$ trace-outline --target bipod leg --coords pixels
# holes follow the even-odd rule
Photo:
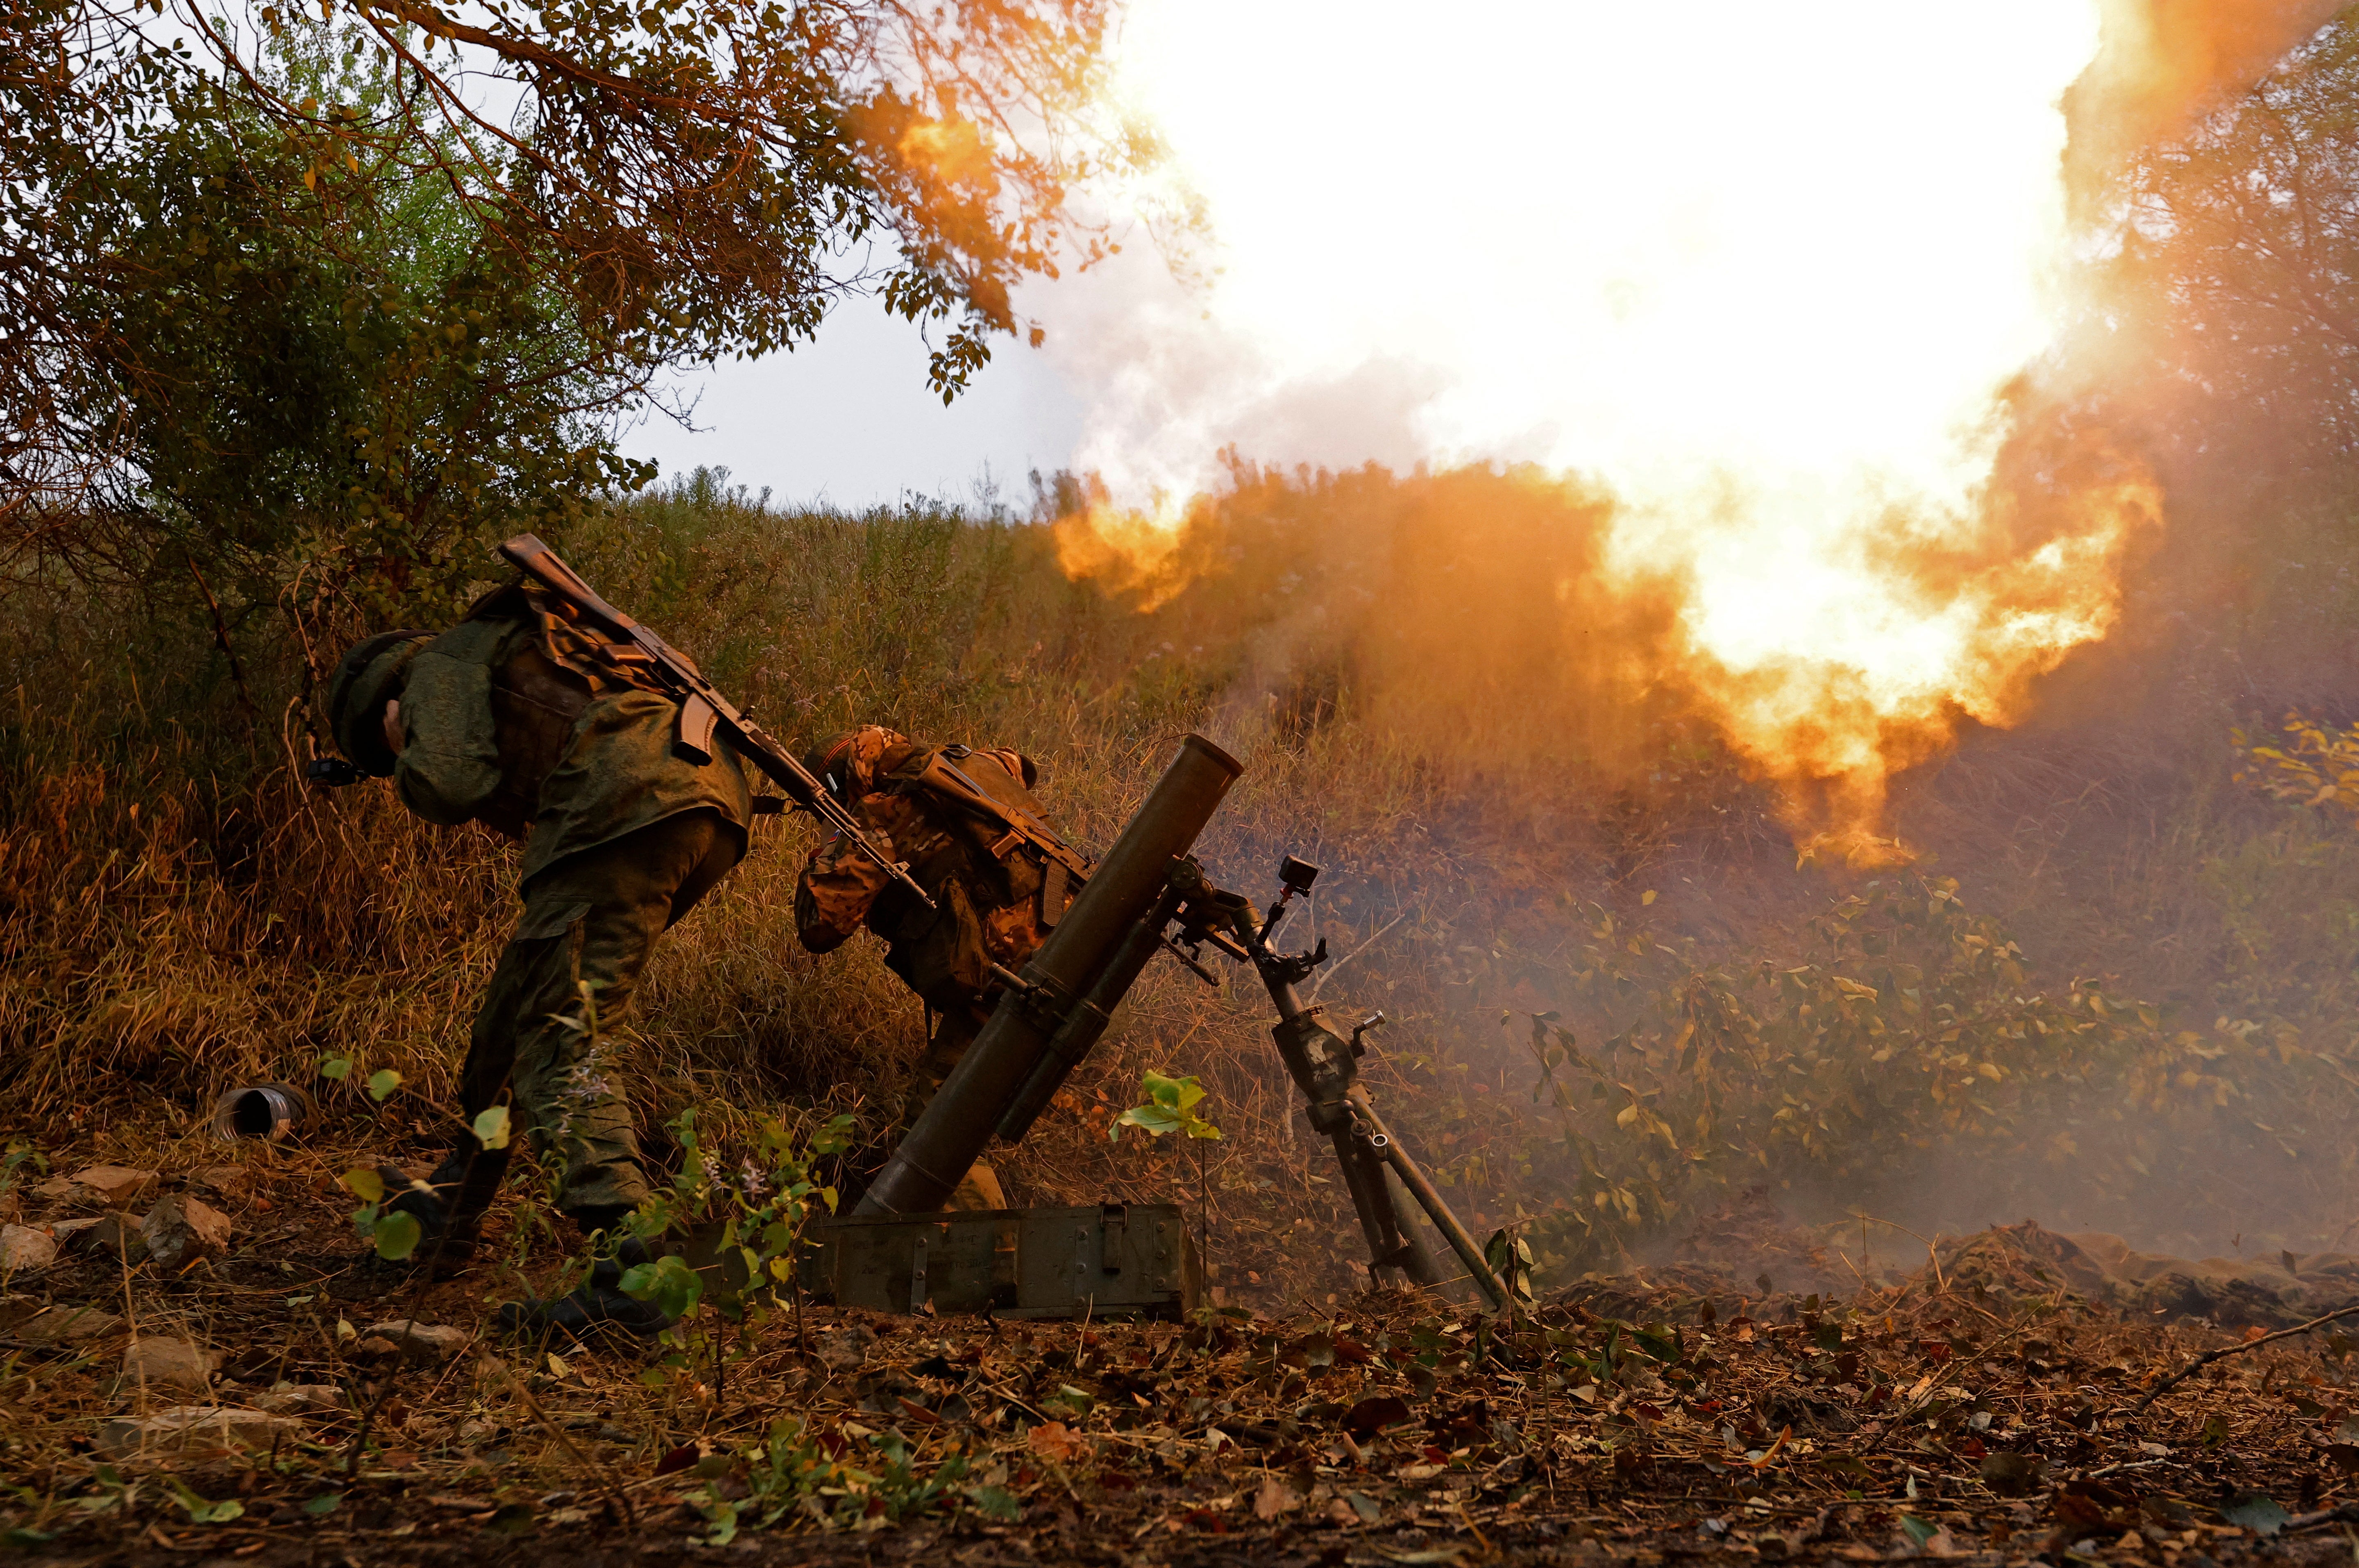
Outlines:
[[[1385,1163],[1367,1145],[1357,1128],[1347,1124],[1330,1135],[1372,1258],[1370,1270],[1372,1282],[1380,1287],[1396,1287],[1402,1282],[1408,1260],[1397,1220],[1384,1179]]]
[[[1440,1262],[1434,1256],[1411,1211],[1413,1200],[1388,1163],[1381,1163],[1387,1201],[1393,1210],[1408,1257],[1407,1269],[1416,1284],[1437,1287],[1446,1280]]]
[[[1508,1302],[1507,1290],[1490,1268],[1480,1247],[1399,1140],[1390,1133],[1375,1110],[1364,1088],[1354,1084],[1347,1095],[1364,1128],[1369,1146],[1383,1159],[1432,1221],[1495,1310],[1504,1310]]]

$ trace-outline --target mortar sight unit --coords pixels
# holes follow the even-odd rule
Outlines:
[[[1206,949],[1255,969],[1278,1015],[1272,1035],[1289,1076],[1305,1097],[1311,1127],[1332,1141],[1371,1254],[1371,1276],[1378,1285],[1447,1283],[1449,1278],[1418,1231],[1409,1204],[1422,1210],[1494,1308],[1506,1305],[1508,1295],[1473,1239],[1378,1112],[1358,1073],[1366,1033],[1385,1021],[1380,1012],[1362,1021],[1346,1040],[1327,1026],[1322,1007],[1301,999],[1297,987],[1329,959],[1323,940],[1308,952],[1283,953],[1270,944],[1295,899],[1310,892],[1320,867],[1289,854],[1279,863],[1279,897],[1265,910],[1211,882],[1190,852],[1243,768],[1214,744],[1192,735],[1022,974],[1006,974],[995,1012],[863,1197],[853,1217],[933,1214],[993,1138],[1017,1141],[1103,1036],[1114,1012],[1158,952],[1169,953],[1209,985],[1218,981],[1206,964]]]

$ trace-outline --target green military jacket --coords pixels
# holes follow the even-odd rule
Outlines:
[[[710,808],[730,825],[743,857],[752,798],[740,757],[717,737],[709,762],[696,764],[674,751],[679,704],[662,693],[612,681],[581,681],[546,657],[549,642],[534,619],[480,612],[422,648],[408,670],[400,697],[399,723],[404,738],[394,778],[397,796],[411,811],[440,825],[482,821],[524,841],[523,882],[561,859],[681,812]]]

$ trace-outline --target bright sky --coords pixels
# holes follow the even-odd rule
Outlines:
[[[949,409],[925,387],[926,349],[913,328],[871,303],[857,300],[838,310],[814,343],[793,354],[721,365],[685,384],[701,397],[691,431],[661,416],[650,417],[624,441],[626,452],[657,461],[668,475],[704,465],[727,467],[734,482],[772,490],[781,503],[826,502],[850,510],[897,502],[910,492],[973,504],[985,478],[996,483],[1001,499],[1022,509],[1028,504],[1027,469],[1051,471],[1067,461],[1082,437],[1082,401],[1041,354],[1005,343],[970,392]]]
[[[1996,385],[2038,354],[2049,335],[2043,270],[2055,253],[2060,92],[2094,47],[2092,0],[1998,0],[1969,9],[1878,0],[1700,0],[1680,6],[1631,6],[1620,0],[1516,0],[1441,27],[1429,6],[1333,0],[1133,0],[1123,45],[1124,92],[1165,126],[1220,234],[1211,292],[1183,299],[1136,256],[1110,278],[1067,280],[1023,299],[1053,334],[1043,353],[1007,344],[971,395],[947,412],[925,392],[915,332],[869,305],[847,305],[811,350],[710,376],[697,437],[655,423],[632,446],[672,469],[715,462],[787,498],[864,505],[911,490],[963,495],[987,465],[1018,491],[1027,467],[1100,468],[1125,495],[1203,483],[1225,441],[1268,459],[1529,458],[1605,474],[1629,495],[1690,495],[1710,468],[1815,497],[1886,477],[1919,493],[1951,491],[1980,467],[1958,442]]]

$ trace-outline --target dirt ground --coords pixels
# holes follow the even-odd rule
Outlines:
[[[2219,1322],[2267,1290],[2111,1289],[2088,1247],[2025,1225],[1954,1242],[1905,1282],[1814,1294],[1775,1293],[1706,1258],[1555,1290],[1510,1321],[1409,1292],[1373,1292],[1290,1317],[1207,1310],[1190,1323],[1012,1323],[780,1309],[742,1332],[707,1314],[683,1346],[503,1341],[490,1307],[557,1266],[555,1248],[523,1276],[491,1258],[443,1282],[364,1258],[326,1159],[156,1180],[136,1199],[211,1198],[235,1225],[226,1253],[170,1270],[92,1245],[104,1205],[68,1182],[23,1185],[19,1225],[68,1240],[54,1264],[12,1276],[0,1318],[5,1541],[22,1561],[362,1564],[507,1562],[1114,1563],[1340,1564],[1962,1558],[1983,1563],[2074,1560],[2181,1567],[2359,1558],[2359,1401],[2341,1324],[2261,1341],[2277,1320],[2332,1309],[2332,1269],[2273,1296],[2241,1327]],[[1719,1227],[1736,1253],[1809,1265],[1807,1239],[1767,1237],[1764,1220]],[[128,1424],[185,1408],[230,1410],[180,1441]],[[445,1345],[397,1346],[370,1325],[392,1318],[457,1330]],[[2146,1393],[2202,1350],[2238,1348],[2147,1403]],[[194,1367],[155,1356],[184,1341]]]

